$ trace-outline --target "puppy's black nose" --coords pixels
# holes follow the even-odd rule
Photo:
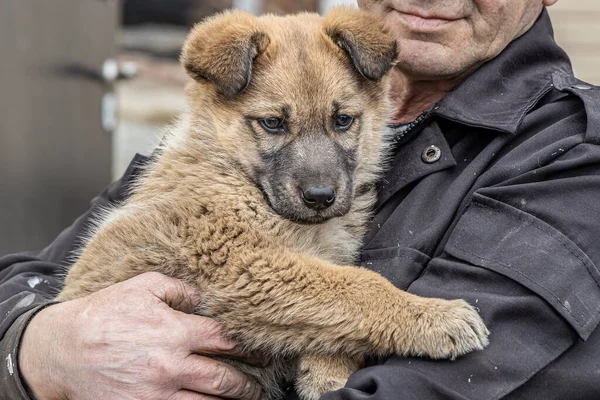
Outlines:
[[[335,201],[336,194],[334,188],[329,186],[325,186],[323,187],[309,187],[302,191],[302,198],[306,206],[312,209],[323,209],[328,207],[332,205]]]

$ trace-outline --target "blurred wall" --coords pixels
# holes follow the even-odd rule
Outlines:
[[[556,40],[568,53],[574,65],[575,74],[580,78],[596,85],[600,85],[600,0],[560,0],[555,5],[549,8],[555,31]]]
[[[118,19],[117,3],[113,1],[83,0],[24,1],[20,0],[0,0],[0,130],[0,256],[6,253],[42,248],[54,239],[60,231],[88,208],[90,200],[110,182],[111,136],[103,128],[110,119],[114,96],[101,71],[105,60],[115,56],[116,48],[114,37]]]

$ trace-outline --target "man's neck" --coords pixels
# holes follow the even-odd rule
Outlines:
[[[420,80],[409,77],[395,67],[391,72],[390,78],[391,82],[390,93],[391,106],[394,111],[392,121],[393,124],[400,124],[412,122],[420,115],[429,109],[440,100],[458,84],[460,80]]]

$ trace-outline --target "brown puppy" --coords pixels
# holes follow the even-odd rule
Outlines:
[[[158,156],[140,179],[128,201],[105,214],[70,272],[59,301],[80,297],[143,272],[155,271],[195,284],[203,295],[197,312],[215,318],[223,325],[225,333],[250,350],[262,352],[272,357],[271,367],[261,369],[237,365],[257,377],[263,385],[266,399],[279,398],[281,379],[294,380],[303,399],[316,399],[325,391],[340,388],[366,355],[419,355],[437,358],[451,358],[486,346],[488,332],[476,311],[465,302],[422,298],[403,292],[372,271],[346,265],[354,261],[375,196],[374,183],[380,171],[385,147],[384,133],[388,110],[385,75],[396,57],[396,44],[371,15],[350,9],[337,9],[324,18],[314,14],[256,17],[240,11],[222,13],[193,28],[185,44],[181,59],[194,80],[188,87],[190,109],[165,140]]]

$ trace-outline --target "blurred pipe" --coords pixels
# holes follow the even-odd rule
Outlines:
[[[233,8],[236,8],[247,11],[256,15],[261,14],[263,7],[263,0],[233,0],[232,4]]]
[[[320,0],[319,3],[318,7],[318,11],[320,14],[324,14],[331,8],[337,6],[343,6],[341,5],[352,6],[357,7],[357,3],[356,0]]]

